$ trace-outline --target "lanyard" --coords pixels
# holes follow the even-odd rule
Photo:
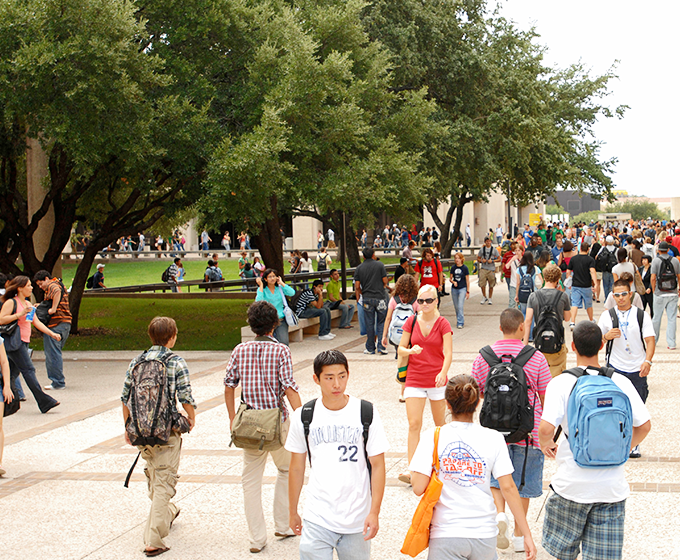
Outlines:
[[[621,332],[623,335],[627,345],[628,345],[627,329],[629,325],[628,319],[631,312],[633,308],[632,305],[626,314],[624,323],[624,318],[622,314],[619,314],[619,312],[617,309],[617,315],[619,315],[619,325]]]

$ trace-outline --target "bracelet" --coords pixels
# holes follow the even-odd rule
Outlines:
[[[644,361],[650,365],[650,366],[653,365],[652,361],[648,360],[646,360]]]

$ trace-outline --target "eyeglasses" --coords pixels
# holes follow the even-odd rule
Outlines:
[[[628,295],[631,293],[628,291],[622,291],[624,292],[614,293],[613,292],[613,296],[616,297],[623,297]]]
[[[428,298],[424,299],[417,299],[417,303],[420,305],[427,304],[432,304],[435,300],[435,298]]]

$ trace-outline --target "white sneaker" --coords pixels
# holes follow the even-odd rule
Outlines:
[[[569,327],[570,325],[570,330],[573,331],[575,327],[575,323],[574,322],[570,322]]]
[[[493,301],[491,299],[487,299],[487,304],[489,305],[493,305]]]
[[[507,515],[503,512],[497,514],[496,519],[497,524],[498,528],[497,543],[497,548],[504,549],[508,548],[510,545],[510,538],[509,521]]]
[[[480,303],[482,305],[486,304],[488,302],[488,298],[484,298]]]
[[[328,335],[318,336],[319,341],[320,340],[325,341],[333,340],[334,336],[327,334]]]
[[[375,353],[375,351],[369,351],[368,349],[364,349],[363,353],[367,355],[374,355]]]
[[[329,333],[328,336],[332,336],[330,337],[335,338],[336,336],[335,334],[331,333]]]
[[[514,551],[516,553],[524,552],[524,537],[522,536],[514,536],[514,534],[512,538]]]

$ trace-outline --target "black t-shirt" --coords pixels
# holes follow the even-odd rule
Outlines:
[[[103,284],[104,280],[104,274],[101,272],[97,271],[94,275],[93,282],[93,288],[101,288],[100,284]]]
[[[396,283],[402,275],[406,274],[406,270],[401,265],[396,268],[396,270],[394,274],[394,282]]]
[[[364,261],[356,270],[354,277],[354,281],[359,281],[361,286],[361,293],[366,298],[381,299],[385,299],[385,291],[383,279],[387,277],[387,273],[384,264],[376,260],[370,259]]]
[[[592,280],[590,272],[590,268],[595,268],[595,260],[589,255],[578,254],[570,259],[568,267],[573,273],[573,287],[588,288],[592,286]]]
[[[462,289],[467,288],[467,277],[469,274],[468,266],[464,265],[460,266],[452,265],[450,272],[453,281],[458,284],[454,286],[452,285],[453,289]]]

